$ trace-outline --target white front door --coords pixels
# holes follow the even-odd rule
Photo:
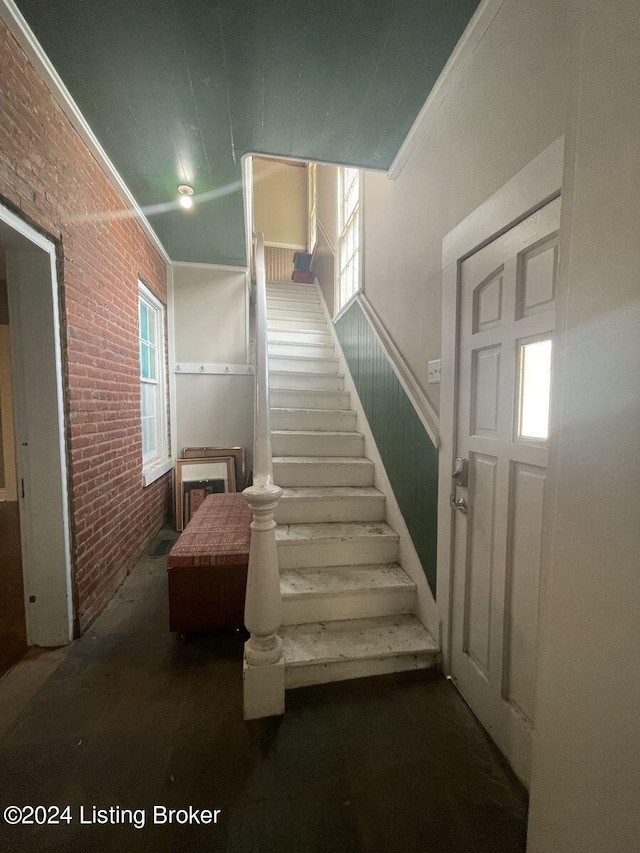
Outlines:
[[[549,395],[555,308],[555,288],[560,201],[556,199],[464,261],[460,268],[459,368],[456,445],[460,474],[454,478],[454,568],[452,621],[452,676],[466,699],[525,785],[529,780],[532,733],[535,723],[535,679],[543,508],[548,454]]]

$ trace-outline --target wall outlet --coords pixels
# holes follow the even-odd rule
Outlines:
[[[427,380],[428,384],[437,384],[441,382],[441,359],[434,360],[428,361],[428,376]]]

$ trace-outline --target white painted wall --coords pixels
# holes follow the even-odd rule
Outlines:
[[[564,131],[568,59],[568,3],[555,0],[505,0],[481,42],[477,45],[403,171],[395,181],[377,173],[365,172],[364,191],[365,251],[365,293],[419,381],[437,407],[438,385],[427,385],[427,360],[440,357],[441,299],[441,242],[445,235]]]
[[[247,350],[247,293],[245,272],[203,266],[173,265],[172,270],[172,332],[170,370],[174,370],[175,364],[188,363],[246,365],[250,359]],[[174,372],[172,378],[174,384],[172,428],[174,435],[173,445],[179,457],[184,446],[245,446],[250,468],[253,440],[253,379],[251,375],[182,374]]]
[[[553,430],[541,608],[541,635],[528,849],[530,853],[633,853],[640,849],[640,620],[640,381],[640,40],[640,4],[633,0],[607,4],[594,0],[505,0],[396,182],[374,173],[365,175],[365,289],[372,304],[428,394],[437,401],[437,386],[426,386],[426,361],[440,354],[441,238],[566,130],[566,149],[554,372]]]
[[[593,0],[580,3],[581,19],[573,86],[574,102],[567,134],[556,341],[555,434],[550,471],[552,491],[547,508],[550,531],[542,606],[542,649],[538,683],[538,715],[531,794],[529,853],[636,853],[640,848],[640,579],[640,293],[640,5],[634,0],[606,4]]]
[[[265,242],[295,248],[305,249],[307,244],[308,201],[307,170],[304,166],[285,163],[281,161],[253,157],[253,190],[254,230],[264,232]]]

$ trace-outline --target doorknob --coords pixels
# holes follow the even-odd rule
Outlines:
[[[452,495],[451,500],[451,505],[454,510],[459,511],[463,514],[467,515],[468,509],[467,501],[463,498],[454,498]]]

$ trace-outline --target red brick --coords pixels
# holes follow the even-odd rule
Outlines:
[[[168,514],[171,478],[167,476],[143,490],[139,406],[137,321],[137,284],[140,277],[162,302],[166,302],[166,270],[163,262],[110,181],[74,129],[5,26],[0,22],[0,181],[0,193],[61,245],[65,315],[60,328],[66,360],[65,392],[68,415],[66,433],[68,441],[72,508],[73,568],[79,626],[83,630],[104,605]]]

